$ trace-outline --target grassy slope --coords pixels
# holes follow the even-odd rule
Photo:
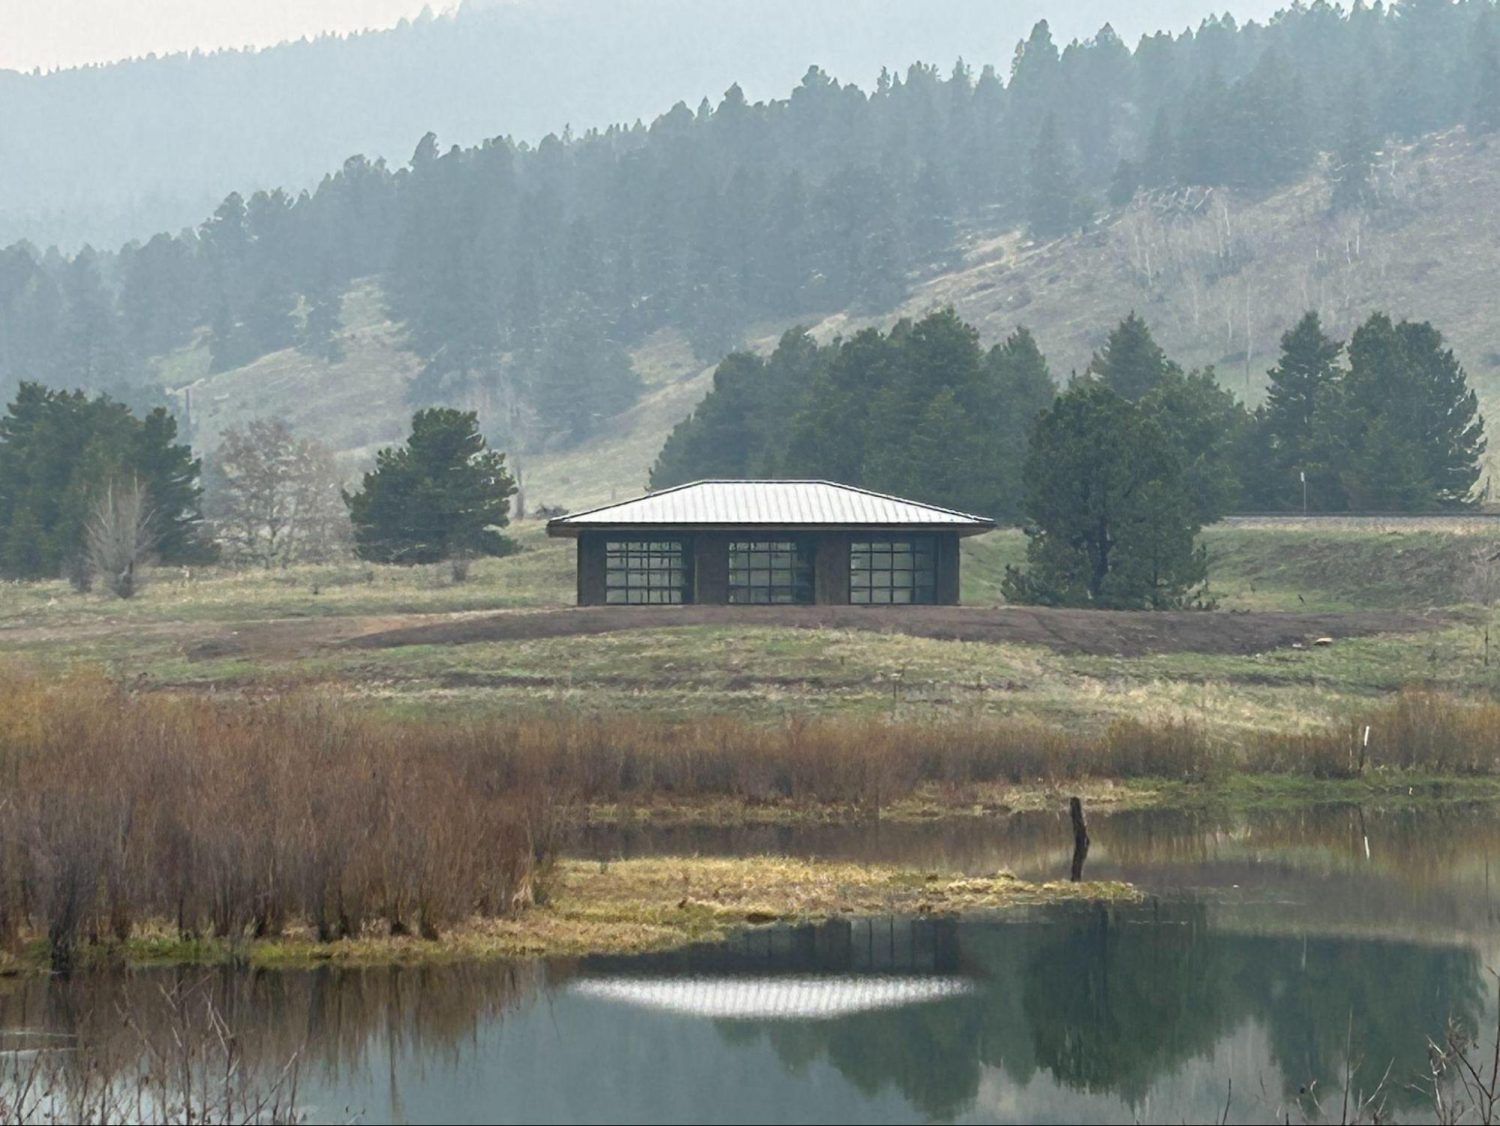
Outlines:
[[[1491,413],[1500,407],[1500,343],[1495,340],[1492,295],[1500,289],[1500,215],[1491,203],[1500,196],[1500,144],[1470,143],[1461,129],[1385,155],[1380,176],[1383,204],[1369,211],[1330,216],[1327,188],[1320,175],[1261,199],[1223,191],[1193,193],[1190,205],[1143,200],[1111,216],[1091,233],[1037,245],[1013,233],[972,239],[961,267],[923,283],[901,312],[916,313],[951,303],[989,339],[1000,338],[1019,322],[1035,330],[1058,377],[1085,365],[1112,325],[1132,309],[1146,316],[1167,352],[1188,366],[1215,365],[1226,386],[1257,400],[1283,331],[1306,309],[1317,309],[1329,329],[1343,337],[1373,309],[1432,322],[1446,334]]]
[[[317,436],[339,452],[350,476],[369,465],[377,448],[403,439],[412,409],[406,398],[407,384],[420,370],[420,361],[404,349],[401,326],[387,317],[378,285],[369,281],[356,286],[345,298],[340,339],[345,358],[333,364],[291,349],[269,354],[244,367],[211,374],[204,339],[158,362],[159,382],[175,392],[191,389],[193,443],[199,450],[212,449],[224,429],[261,416],[280,415],[300,433]],[[640,402],[610,422],[602,436],[573,449],[540,453],[520,459],[531,504],[562,504],[575,509],[639,492],[665,435],[705,395],[711,375],[677,333],[661,331],[633,349],[632,360],[646,387]],[[482,420],[492,413],[490,402],[478,397],[460,405],[480,411]]]
[[[571,544],[548,540],[534,522],[516,531],[525,550],[513,557],[479,562],[469,583],[455,586],[443,568],[383,568],[354,563],[270,573],[162,575],[130,604],[73,594],[61,583],[0,587],[0,642],[7,651],[43,661],[99,661],[114,673],[151,684],[277,691],[307,683],[348,692],[400,709],[576,708],[690,715],[718,711],[768,718],[812,712],[874,713],[913,717],[1017,713],[1086,728],[1123,716],[1184,716],[1230,732],[1266,727],[1304,728],[1356,712],[1373,698],[1415,683],[1486,693],[1500,688],[1500,676],[1483,662],[1484,631],[1494,618],[1477,608],[1430,635],[1346,639],[1327,649],[1279,650],[1244,657],[1178,653],[1129,658],[1064,655],[1036,646],[983,644],[835,630],[809,631],[755,626],[668,628],[595,636],[375,650],[327,648],[322,642],[426,614],[565,605],[571,601]],[[1215,587],[1225,611],[1264,609],[1426,608],[1462,602],[1475,554],[1495,555],[1497,536],[1352,531],[1337,533],[1220,527],[1207,533]],[[964,585],[968,604],[994,604],[1005,564],[1022,558],[1025,542],[1018,532],[998,532],[966,543]]]
[[[1320,177],[1261,199],[1198,192],[1187,207],[1142,201],[1109,218],[1090,233],[1036,246],[1016,232],[974,231],[957,268],[922,282],[901,311],[912,315],[951,303],[991,341],[1023,322],[1036,332],[1058,377],[1083,366],[1112,324],[1132,308],[1147,316],[1167,350],[1188,365],[1215,364],[1227,386],[1256,401],[1281,332],[1306,308],[1317,308],[1334,331],[1344,334],[1373,309],[1432,321],[1448,335],[1490,414],[1500,410],[1500,343],[1493,334],[1492,294],[1500,291],[1500,212],[1489,203],[1500,196],[1500,144],[1473,145],[1458,131],[1388,155],[1382,163],[1383,206],[1369,213],[1330,218]],[[365,283],[345,303],[345,361],[332,366],[290,350],[262,358],[244,369],[209,375],[202,345],[162,363],[162,381],[173,388],[194,384],[195,440],[210,446],[223,426],[257,415],[280,414],[349,455],[350,469],[363,465],[377,446],[402,436],[409,411],[403,389],[418,365],[401,347],[401,331],[383,313],[378,289]],[[524,459],[530,501],[579,508],[637,492],[667,432],[706,393],[710,375],[674,333],[659,333],[633,351],[648,392],[635,408],[605,425],[603,436],[574,450],[532,454]],[[867,323],[836,315],[815,326],[824,337]],[[782,327],[766,325],[750,334],[750,346],[769,349]],[[491,405],[478,400],[469,404],[488,415]]]

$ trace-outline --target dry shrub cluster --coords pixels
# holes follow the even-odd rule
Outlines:
[[[1261,734],[1244,752],[1244,767],[1260,773],[1287,773],[1333,779],[1355,777],[1368,770],[1388,769],[1467,777],[1500,775],[1500,703],[1466,700],[1439,693],[1410,690],[1340,728],[1297,735]]]
[[[1201,731],[1186,725],[1118,722],[1101,735],[1085,735],[1027,721],[1011,719],[965,719],[942,722],[904,723],[869,717],[837,717],[764,726],[715,715],[683,723],[619,715],[604,717],[559,716],[515,721],[507,732],[517,758],[554,793],[582,803],[630,803],[668,799],[728,798],[753,803],[845,804],[870,812],[928,786],[960,795],[976,786],[1098,777],[1206,779],[1222,766],[1225,752]]]
[[[529,901],[550,840],[551,802],[481,728],[392,723],[307,696],[261,702],[134,694],[106,680],[82,675],[50,680],[20,672],[0,672],[0,943],[45,931],[55,968],[66,971],[80,942],[128,939],[147,924],[171,923],[180,937],[273,937],[291,922],[310,924],[324,940],[358,933],[373,925],[430,936],[472,914],[503,914]]]

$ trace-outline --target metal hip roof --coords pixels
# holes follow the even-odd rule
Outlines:
[[[822,480],[704,480],[654,492],[643,497],[549,520],[549,533],[564,535],[587,528],[634,526],[804,526],[903,527],[980,531],[994,526],[988,518]]]

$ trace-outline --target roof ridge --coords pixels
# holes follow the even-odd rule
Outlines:
[[[740,485],[748,487],[759,487],[783,485],[818,486],[844,493],[857,495],[908,507],[974,524],[995,524],[991,518],[948,507],[821,478],[746,478],[714,477],[699,479],[656,490],[649,490],[642,495],[597,506],[550,520],[549,526],[574,524],[584,519],[649,501],[656,498],[704,486],[723,485]]]

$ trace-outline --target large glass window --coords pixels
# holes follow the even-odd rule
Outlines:
[[[672,539],[606,541],[606,604],[681,604],[689,601],[690,573],[684,541]]]
[[[744,540],[730,542],[728,601],[732,604],[800,604],[814,602],[812,545],[800,540]]]
[[[931,604],[936,602],[936,545],[932,536],[904,536],[853,540],[850,551],[850,603],[869,605],[904,604]]]

